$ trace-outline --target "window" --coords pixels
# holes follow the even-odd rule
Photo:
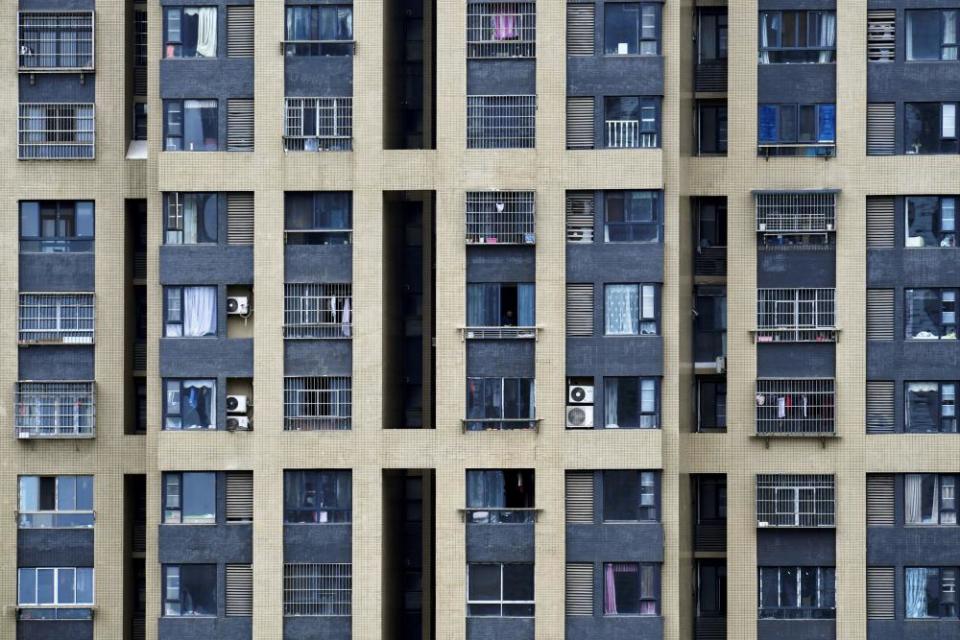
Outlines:
[[[727,498],[726,477],[722,475],[699,475],[697,479],[697,524],[724,524],[727,519]]]
[[[659,54],[659,5],[635,3],[611,3],[604,6],[605,18],[604,38],[606,55],[632,55],[655,56]]]
[[[724,378],[697,377],[698,406],[698,432],[726,431],[726,383]]]
[[[165,395],[165,411],[164,430],[175,430],[217,429],[216,399],[217,392],[215,379],[164,379]]]
[[[656,148],[660,145],[658,139],[659,127],[658,99],[638,96],[616,96],[604,98],[605,140],[605,148]]]
[[[287,245],[343,245],[352,243],[352,205],[350,192],[290,192],[285,194],[285,239]]]
[[[605,296],[605,334],[609,336],[623,335],[644,336],[658,335],[659,329],[657,284],[608,284],[604,286]]]
[[[932,288],[918,289],[909,289],[905,290],[906,339],[931,340],[941,339],[956,340],[957,304],[957,289],[936,289]]]
[[[148,105],[144,102],[138,102],[133,104],[132,136],[132,140],[139,141],[146,141],[148,132]]]
[[[697,51],[699,64],[726,63],[727,58],[728,24],[726,9],[714,9],[708,8],[699,10]]]
[[[217,564],[165,564],[162,568],[163,577],[164,609],[163,615],[169,617],[216,617],[218,612],[217,605]]]
[[[535,389],[534,378],[467,377],[467,414],[466,429],[471,430],[508,429],[531,429],[535,427]]]
[[[603,566],[604,572],[604,602],[603,613],[608,616],[621,615],[642,615],[655,616],[658,612],[659,588],[659,569],[658,565],[629,562],[604,562]]]
[[[94,569],[90,567],[32,567],[18,569],[18,605],[22,607],[39,608],[74,607],[94,604]],[[89,619],[90,612],[77,611],[72,614],[51,612],[45,613],[38,611],[33,613],[21,612],[21,619]]]
[[[284,52],[286,56],[328,56],[349,55],[353,54],[353,11],[351,6],[323,5],[286,6],[286,18]]]
[[[352,97],[313,97],[311,98],[285,98],[285,114],[284,147],[286,151],[349,151],[352,147]]]
[[[783,435],[812,434],[831,435],[835,433],[835,383],[834,379],[816,378],[785,379],[781,378],[757,379],[756,388],[756,426],[758,435],[771,434]]]
[[[534,564],[482,563],[468,563],[468,588],[467,613],[468,617],[534,617]]]
[[[630,428],[653,429],[659,428],[658,411],[658,386],[656,378],[625,377],[604,377],[604,406],[605,428]]]
[[[94,203],[90,201],[21,201],[20,206],[20,252],[25,253],[39,252],[44,253],[89,252],[93,250],[94,238]]]
[[[94,19],[92,13],[32,13],[20,12],[19,17],[19,69],[32,71],[76,69],[81,70],[93,69],[94,64],[93,49],[93,27]]]
[[[953,10],[906,10],[907,27],[906,54],[906,60],[958,60],[958,18],[960,11]]]
[[[836,30],[836,14],[832,11],[761,11],[760,16],[760,63],[831,63],[835,61]]]
[[[526,523],[535,522],[534,470],[520,469],[494,469],[492,470],[467,470],[466,475],[467,495],[466,502],[467,524],[505,524]]]
[[[725,155],[727,151],[727,107],[725,101],[697,101],[697,131],[698,153],[702,155]]]
[[[350,338],[352,334],[352,285],[348,283],[319,283],[315,284],[297,283],[284,284],[285,290],[284,326],[283,324],[284,339],[303,339]]]
[[[217,36],[218,30],[217,9],[213,7],[169,7],[165,9],[164,58],[213,58],[217,56]]]
[[[835,526],[835,504],[834,477],[830,475],[757,475],[757,519],[759,527],[793,527],[810,528]]]
[[[604,522],[626,522],[649,521],[654,522],[658,520],[659,487],[658,472],[652,471],[618,470],[606,470],[600,472],[602,476],[603,513],[602,518]]]
[[[19,296],[19,343],[24,344],[91,344],[94,339],[94,294],[22,293]]]
[[[536,17],[535,4],[531,2],[472,2],[467,4],[467,58],[472,59],[497,58],[533,58],[535,54],[536,28]]]
[[[215,336],[217,332],[217,286],[202,286],[188,287],[168,286],[163,288],[165,293],[165,337],[188,337]]]
[[[175,192],[166,194],[166,206],[164,219],[165,227],[165,243],[177,245],[182,244],[216,244],[218,239],[218,195],[214,193],[196,193]]]
[[[757,330],[756,336],[757,342],[834,342],[836,338],[835,299],[835,289],[758,289]]]
[[[16,431],[19,438],[46,437],[50,438],[69,437],[93,437],[95,424],[94,382],[28,382],[22,381],[17,383],[15,415]]]
[[[763,619],[833,619],[836,615],[835,586],[835,567],[799,566],[800,567],[759,567],[760,590],[759,617]]]
[[[351,616],[352,579],[352,564],[331,564],[285,563],[283,569],[284,591],[284,616]]]
[[[832,155],[835,141],[835,105],[831,103],[823,104],[760,104],[758,130],[760,151],[773,155]]]
[[[661,224],[660,219],[660,192],[651,190],[643,191],[613,191],[605,192],[605,207],[604,236],[605,242],[632,242],[655,243],[660,241]]]
[[[466,244],[516,244],[531,245],[535,243],[535,191],[482,191],[466,193]]]
[[[905,615],[907,619],[957,619],[958,613],[956,594],[957,578],[960,567],[906,567],[905,572]]]
[[[216,472],[168,472],[163,474],[163,502],[164,514],[163,523],[168,524],[215,524],[217,520],[217,489]]]
[[[956,247],[956,198],[941,196],[909,196],[905,198],[906,206],[906,229],[905,246],[909,248],[924,247]]]
[[[83,528],[92,527],[94,523],[93,500],[93,476],[64,476],[19,476],[19,485],[18,523],[20,528]]]
[[[905,474],[904,479],[904,520],[906,525],[957,525],[957,484],[958,476],[941,474]]]
[[[467,327],[473,328],[494,327],[535,327],[535,285],[531,283],[469,283],[467,287]]]
[[[79,159],[93,159],[95,155],[95,105],[91,103],[67,103],[20,103],[19,108],[18,131],[18,159],[60,160]]]
[[[726,355],[726,334],[727,306],[726,287],[721,285],[696,285],[694,289],[694,360],[698,368],[712,368],[716,371],[722,371],[722,366],[718,367],[718,360]]]
[[[957,433],[956,395],[957,383],[953,382],[907,382],[905,390],[905,431],[923,433]]]
[[[727,208],[725,199],[702,198],[697,201],[697,250],[703,250],[713,248],[727,248]]]
[[[535,148],[536,95],[474,95],[467,97],[467,149],[478,149]]]
[[[727,601],[727,573],[725,561],[697,560],[697,618],[725,618]]]
[[[164,100],[165,119],[166,151],[217,151],[219,147],[219,121],[217,100],[204,100],[193,99],[189,100]]]
[[[906,154],[955,154],[960,150],[956,130],[956,115],[957,103],[919,102],[909,102],[904,104],[905,115],[904,144]]]
[[[288,377],[284,379],[284,429],[300,431],[307,430],[345,430],[351,428],[352,399],[352,381],[350,377]]]
[[[350,470],[294,470],[284,472],[284,524],[312,524],[349,523],[352,519],[352,475]]]

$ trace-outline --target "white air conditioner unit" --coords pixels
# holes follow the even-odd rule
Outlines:
[[[245,416],[228,416],[226,423],[226,431],[249,431],[252,429],[250,419]]]
[[[248,407],[248,399],[246,395],[228,395],[226,399],[226,407],[228,413],[237,414],[243,414],[247,413]]]
[[[570,229],[567,233],[567,239],[568,243],[593,243],[593,230],[580,230]]]
[[[571,404],[592,404],[594,401],[594,387],[591,385],[570,385],[568,391],[568,399]]]
[[[227,311],[228,315],[249,315],[249,298],[246,296],[232,296],[227,298]]]
[[[594,425],[594,407],[591,405],[568,405],[566,409],[566,427],[572,429],[592,429]]]

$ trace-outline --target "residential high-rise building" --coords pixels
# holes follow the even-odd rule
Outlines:
[[[743,4],[724,0],[454,0],[10,0],[0,5],[0,73],[6,81],[0,109],[0,362],[0,509],[15,517],[0,518],[0,638],[22,640],[617,640],[928,640],[960,637],[958,484],[960,480],[957,202],[960,197],[960,7],[935,0],[766,0]]]

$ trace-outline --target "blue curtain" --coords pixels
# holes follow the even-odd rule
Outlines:
[[[531,283],[518,284],[518,325],[524,327],[535,326],[535,285]]]

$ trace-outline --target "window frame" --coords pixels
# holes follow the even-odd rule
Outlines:
[[[515,562],[467,562],[466,595],[467,618],[534,618],[536,611],[535,607],[536,577],[533,563]],[[494,600],[481,600],[471,599],[471,568],[477,566],[499,566],[499,598]],[[505,586],[505,567],[509,565],[530,567],[531,582],[529,591],[534,594],[531,600],[506,600],[504,596]],[[522,607],[530,606],[530,615],[504,615],[503,611],[505,606]],[[477,614],[472,612],[471,606],[499,606],[499,614]]]
[[[728,57],[728,31],[729,19],[726,7],[698,7],[697,20],[697,40],[696,51],[698,64],[726,64]],[[714,22],[713,26],[715,47],[712,57],[704,57],[704,49],[702,45],[704,41],[703,34],[709,27],[704,26],[704,18],[712,18]]]
[[[758,618],[762,620],[769,619],[836,619],[836,566],[758,566]],[[802,606],[804,597],[803,588],[804,569],[816,569],[816,585],[814,593],[817,603],[813,606]],[[773,572],[777,573],[777,606],[770,606],[764,600],[765,573]],[[784,587],[784,574],[790,571],[795,572],[795,604],[783,604]],[[818,611],[827,615],[815,615]]]
[[[353,26],[353,5],[348,3],[337,4],[286,4],[284,8],[284,27],[283,56],[288,57],[347,56],[354,55],[355,33]],[[291,13],[298,10],[305,10],[309,12],[308,24],[309,38],[297,39],[291,37]],[[337,38],[320,39],[321,12],[334,12],[337,29]],[[347,37],[341,37],[340,29],[343,25],[341,12],[349,12],[348,20],[350,33]]]
[[[221,215],[220,206],[221,200],[219,192],[165,192],[164,197],[163,224],[164,228],[163,245],[168,246],[215,246],[219,244]],[[191,235],[198,239],[201,229],[207,235],[208,230],[205,221],[207,214],[207,206],[211,206],[211,199],[215,220],[214,229],[217,236],[211,240],[187,242],[186,215],[189,200],[193,200],[192,205],[197,213],[194,221],[196,228]]]
[[[942,155],[957,154],[960,150],[960,141],[957,130],[957,116],[959,101],[905,101],[903,115],[903,154],[908,155]],[[925,151],[921,140],[931,136],[936,138],[938,145],[934,148]],[[939,110],[935,124],[920,116],[930,116],[926,111],[935,107]],[[952,134],[945,132],[946,113],[948,109],[952,112],[950,118]],[[913,135],[914,143],[909,141]],[[915,119],[916,125],[912,124]]]
[[[93,528],[95,523],[94,494],[94,476],[90,474],[77,474],[37,475],[26,474],[18,476],[18,492],[17,517],[19,529],[83,529]],[[61,509],[61,483],[62,479],[72,479],[74,483],[73,496],[73,509]],[[43,479],[53,479],[53,509],[42,509],[44,486]],[[24,502],[29,490],[24,484],[32,479],[36,479],[36,509],[26,509],[29,505]],[[77,508],[80,496],[81,479],[89,489],[89,509]],[[34,524],[33,520],[38,517],[49,518],[49,524]]]
[[[661,55],[662,25],[662,10],[659,3],[649,2],[612,2],[603,4],[604,18],[602,36],[603,56],[608,57],[656,57]],[[628,49],[628,53],[619,53],[619,45],[611,49],[608,39],[612,20],[617,19],[610,13],[611,7],[616,7],[620,10],[634,5],[637,9],[637,19],[635,33],[630,34],[631,40],[626,42]],[[644,21],[648,10],[652,11],[653,23],[652,27],[653,35],[643,35],[646,27]],[[653,43],[653,51],[644,52],[644,44]],[[636,53],[630,53],[629,48],[636,48]]]
[[[659,376],[603,376],[603,408],[604,414],[603,429],[661,429],[660,419],[661,409],[660,391],[661,385]],[[625,383],[629,385],[632,380],[636,380],[636,397],[637,401],[636,422],[637,426],[625,426],[620,423],[628,420],[620,420],[620,405],[619,401],[620,385]],[[607,405],[611,398],[613,391],[608,392],[608,385],[616,380],[617,390],[617,423],[610,423],[612,412]],[[653,401],[653,409],[644,409],[645,401],[644,396],[645,390],[648,394],[652,385]],[[644,426],[646,422],[649,426]]]
[[[726,100],[696,100],[697,154],[701,156],[725,156],[728,152],[728,108]],[[713,114],[713,125],[712,129],[714,136],[704,137],[704,128],[705,116],[711,113]],[[704,140],[708,140],[712,143],[705,149]]]
[[[216,618],[219,612],[220,598],[220,585],[218,565],[214,563],[163,563],[161,567],[161,618]],[[184,567],[198,568],[202,567],[208,571],[212,570],[214,582],[213,597],[214,613],[183,613],[182,608],[184,600],[184,583],[182,572]],[[171,578],[170,571],[175,568],[177,576],[176,580],[177,598],[171,598]],[[175,602],[182,612],[176,613],[170,613],[169,605]]]
[[[220,337],[220,330],[219,287],[215,285],[163,285],[163,316],[164,338],[207,339],[216,339]],[[184,336],[184,328],[186,313],[186,293],[188,289],[210,289],[214,290],[213,328],[212,332],[198,336]],[[171,304],[173,296],[178,299],[178,309]],[[179,327],[180,333],[170,333],[171,327]],[[178,311],[178,316],[171,316],[174,310]]]
[[[161,523],[167,525],[187,526],[202,525],[218,525],[219,497],[220,483],[217,472],[191,471],[189,472],[164,472],[162,476],[161,499],[162,516]],[[186,476],[211,476],[213,483],[213,516],[202,516],[185,514],[186,492]],[[170,492],[172,484],[176,487],[175,494]]]
[[[603,284],[603,301],[604,337],[658,337],[661,333],[661,283],[627,283],[611,282]],[[611,287],[637,287],[638,315],[630,320],[636,321],[637,332],[619,332],[611,333],[609,327],[609,318],[607,311],[609,304],[608,293]],[[645,295],[649,289],[652,293],[652,310],[647,309],[645,302]],[[643,329],[644,324],[648,325],[653,324],[655,330]]]
[[[905,24],[906,42],[911,43],[915,40],[911,32],[914,17],[922,13],[938,14],[938,30],[937,45],[940,51],[939,57],[935,58],[920,57],[912,57],[913,49],[904,47],[904,61],[909,62],[930,62],[934,61],[945,62],[956,62],[960,57],[960,14],[960,10],[952,9],[925,7],[906,8],[904,20]],[[947,14],[953,14],[953,26],[954,42],[950,43],[945,41],[947,18]],[[956,57],[945,57],[946,52],[951,49]]]
[[[800,10],[760,10],[758,22],[758,43],[759,61],[760,65],[771,64],[836,64],[837,15],[835,10],[802,9]],[[833,45],[810,45],[810,36],[816,34],[818,30],[814,28],[826,17],[833,17]],[[804,45],[783,45],[785,31],[785,17],[791,13],[793,22],[793,42],[800,42],[802,35],[802,40],[808,43]],[[791,53],[817,53],[817,60],[792,60],[780,59],[772,61],[770,54],[789,54]],[[775,21],[779,28],[775,32],[777,42],[764,45],[764,30],[771,31],[776,28],[770,23]],[[820,58],[826,53],[830,59],[821,62]],[[815,16],[819,19],[811,23],[811,16]]]
[[[284,469],[284,525],[335,525],[352,523],[352,469]],[[290,502],[292,498],[291,489],[294,485],[304,485],[311,479],[311,475],[314,483],[313,499],[316,503],[312,510],[305,506],[293,507]],[[329,486],[333,486],[338,502],[337,506],[327,506],[321,503],[320,477],[331,474],[332,478],[325,481]],[[290,513],[295,511],[301,513],[312,513],[316,520],[291,519]],[[308,498],[309,491],[304,488],[302,498]],[[347,487],[346,492],[341,492],[344,483]],[[345,507],[343,501],[347,502]]]
[[[602,192],[603,198],[603,218],[604,244],[662,244],[664,223],[663,218],[663,204],[662,191],[655,189],[627,189],[623,190],[607,190]],[[644,200],[650,200],[651,221],[632,220],[628,220],[628,201],[633,204]],[[652,227],[655,231],[653,240],[633,239],[611,240],[611,230],[621,228],[627,231],[627,235],[635,236],[639,232],[642,236],[642,229]],[[623,220],[619,221],[610,221],[611,200],[621,200],[620,208]]]
[[[318,245],[351,245],[353,230],[353,205],[351,191],[321,191],[305,192],[289,191],[284,193],[284,240],[286,246],[297,245],[311,246]],[[318,218],[338,216],[336,199],[342,200],[339,204],[346,204],[345,218],[347,223],[342,228],[318,225]],[[304,203],[307,198],[311,199],[309,215],[311,222],[309,227],[294,227],[291,218],[298,214],[292,210]],[[291,242],[291,239],[301,238],[308,241]],[[322,242],[314,242],[314,238],[319,238]],[[324,199],[330,198],[329,202]]]
[[[604,606],[601,613],[604,618],[613,617],[657,617],[661,615],[662,586],[661,581],[661,563],[626,561],[603,561],[600,566],[603,583],[603,592]],[[629,571],[636,574],[637,611],[621,613],[617,612],[610,613],[606,611],[606,602],[612,596],[608,592],[606,576],[609,566],[611,573],[615,573],[615,565],[626,566],[636,566],[636,572]],[[653,594],[643,593],[643,574],[647,571],[651,572]],[[654,611],[646,613],[642,612],[644,603],[652,603]],[[613,597],[616,604],[616,593]],[[620,609],[615,603],[615,608]]]
[[[91,253],[94,249],[96,217],[94,200],[20,200],[18,204],[19,212],[19,253]],[[54,229],[57,234],[52,236],[44,236],[44,205],[53,206],[52,217]],[[89,221],[84,221],[83,227],[89,226],[91,234],[87,235],[79,235],[78,213],[81,206],[89,212],[82,214],[85,219],[89,214]],[[35,218],[35,222],[29,226],[35,226],[38,235],[25,235],[24,228],[27,217]],[[58,230],[72,225],[73,235],[60,235]],[[25,209],[34,207],[36,211],[25,211]],[[35,242],[36,248],[31,248]],[[50,209],[46,216],[50,215]]]
[[[598,510],[600,522],[604,524],[617,523],[656,523],[661,521],[662,480],[660,471],[648,469],[605,469],[600,471],[600,490],[601,504]],[[608,502],[607,484],[610,479],[608,474],[631,474],[635,475],[636,491],[636,504],[632,507],[635,512],[635,517],[626,519],[609,517],[607,512]],[[644,496],[652,496],[651,504],[644,505]]]
[[[197,4],[199,5],[164,5],[162,16],[163,38],[161,59],[208,60],[217,60],[220,56],[220,11],[217,5]],[[199,55],[196,50],[199,44],[199,32],[196,45],[193,46],[194,55],[183,55],[183,27],[184,15],[188,10],[213,9],[216,26],[215,55],[211,56]],[[170,30],[171,16],[177,13],[177,38],[171,37]]]
[[[904,566],[904,592],[908,590],[907,585],[910,573],[916,571],[923,571],[925,575],[924,599],[926,603],[926,610],[922,616],[911,615],[910,606],[907,595],[905,593],[903,615],[905,620],[956,620],[960,616],[960,612],[957,604],[956,593],[957,582],[960,577],[960,567],[954,566],[915,566]],[[931,604],[927,597],[929,593],[933,576],[935,576],[936,591],[939,597],[935,604],[938,615],[929,615]],[[947,571],[951,572],[953,579],[951,583],[952,588],[948,588],[944,580],[944,575]],[[943,595],[953,593],[953,602],[947,602]],[[944,611],[944,607],[953,607],[952,615]],[[930,572],[935,572],[932,576]]]
[[[957,416],[957,401],[956,397],[957,389],[960,384],[956,381],[904,381],[904,433],[958,433]],[[911,428],[911,387],[921,385],[936,385],[936,415],[930,415],[937,423],[937,429],[927,429]],[[923,392],[916,389],[915,393]],[[925,393],[932,393],[928,389]]]
[[[486,328],[531,328],[536,327],[536,282],[466,282],[466,327],[479,329]],[[486,307],[487,297],[491,291],[496,291],[499,321],[491,323],[485,320],[479,324],[471,321],[471,301],[474,295],[480,295],[479,303],[481,315],[486,315]],[[529,323],[521,323],[520,292],[522,286],[531,293],[533,317]],[[509,308],[504,307],[504,290],[514,290],[516,315],[512,324],[504,324],[505,315]]]
[[[957,340],[957,324],[958,302],[960,302],[960,289],[945,287],[904,287],[904,340],[908,341]],[[933,320],[921,317],[914,319],[913,308],[916,303],[923,304],[923,299],[912,300],[919,292],[936,292],[937,318]],[[911,327],[916,324],[922,325],[931,324],[937,331],[937,335],[925,330],[917,331],[911,331]],[[920,337],[921,334],[931,334]]]
[[[538,421],[536,399],[536,378],[515,376],[466,376],[465,429],[469,431],[534,429]],[[526,393],[529,399],[529,417],[506,417],[506,388],[508,383],[517,382],[516,398],[519,402],[524,391],[523,385],[527,385]],[[490,417],[470,415],[472,413],[486,413],[487,385],[499,386],[499,393],[495,388],[489,392],[494,394],[491,398],[499,400],[499,405],[495,407],[500,415]],[[479,411],[471,411],[471,384],[478,384],[475,395],[480,401]]]
[[[82,566],[66,567],[17,567],[17,606],[21,608],[38,609],[79,608],[89,608],[94,606],[96,590],[95,579],[95,568]],[[39,581],[36,574],[41,571],[52,571],[53,602],[39,602]],[[73,571],[73,602],[60,602],[60,589],[61,585],[60,576],[61,571]],[[76,573],[79,569],[89,573],[90,585],[90,602],[77,602],[78,595]],[[33,574],[34,596],[33,602],[21,601],[21,594],[23,586],[22,575],[26,572]]]
[[[927,196],[919,195],[909,195],[904,197],[904,238],[902,246],[908,249],[917,248],[955,248],[957,244],[957,196],[931,195]],[[911,235],[911,229],[914,225],[913,220],[929,216],[929,231],[918,229],[918,235]],[[933,211],[927,212],[917,210],[933,204]],[[928,234],[933,236],[933,244],[927,244],[925,238]],[[946,210],[952,211],[951,215],[944,216]],[[920,240],[921,244],[910,241],[915,239]],[[946,226],[951,228],[945,228],[945,220],[950,221]],[[932,203],[923,203],[931,199]]]
[[[214,378],[201,378],[163,377],[162,381],[164,394],[162,411],[163,423],[162,431],[213,431],[218,429],[220,420],[217,410],[218,379]],[[182,406],[185,384],[189,382],[203,383],[199,388],[207,388],[205,383],[212,383],[212,387],[209,392],[210,396],[209,418],[212,424],[202,427],[182,427],[182,421],[183,415]],[[170,390],[167,386],[172,384],[178,385],[177,405],[181,408],[179,412],[170,411]],[[171,426],[171,418],[180,420],[181,424],[177,426]]]
[[[660,140],[662,99],[656,96],[642,95],[603,95],[602,114],[604,127],[602,134],[602,148],[609,149],[652,149],[661,148]],[[628,99],[637,99],[636,118],[620,119],[612,118],[614,101],[622,101]],[[636,130],[631,133],[625,124],[627,131],[618,133],[615,137],[624,139],[619,145],[611,141],[611,124],[618,123],[636,123]]]
[[[905,473],[903,477],[904,488],[903,499],[904,527],[936,527],[941,526],[954,527],[960,524],[958,516],[958,500],[957,495],[960,484],[960,475],[939,473]],[[916,478],[921,491],[919,520],[911,520],[907,491],[910,478]],[[928,496],[931,507],[932,521],[923,521],[923,504],[928,501],[924,490],[924,483],[927,479],[932,480],[932,495]],[[948,480],[951,488],[951,498],[945,497]]]
[[[836,103],[758,103],[758,144],[762,146],[794,145],[800,147],[815,147],[827,145],[836,146]],[[801,140],[803,110],[814,108],[814,117],[815,131],[813,135],[814,140]],[[776,138],[764,137],[763,114],[764,110],[773,110],[775,127],[777,131]],[[823,132],[824,119],[831,119],[823,113],[832,113],[832,134],[828,135]],[[785,125],[792,127],[793,135],[786,135]],[[785,119],[788,115],[792,123]]]
[[[182,99],[163,99],[163,131],[164,135],[163,152],[175,152],[204,153],[221,151],[222,136],[220,130],[220,107],[218,98],[186,98]],[[201,148],[186,149],[186,119],[188,103],[197,103],[194,107],[198,112],[213,109],[217,123],[216,130],[216,138],[213,148],[208,148],[206,142],[202,143]],[[170,117],[173,111],[179,112],[179,123],[170,123]],[[175,124],[179,129],[179,133],[170,133]],[[179,140],[178,144],[171,145],[171,141]],[[200,116],[202,122],[202,112]]]

